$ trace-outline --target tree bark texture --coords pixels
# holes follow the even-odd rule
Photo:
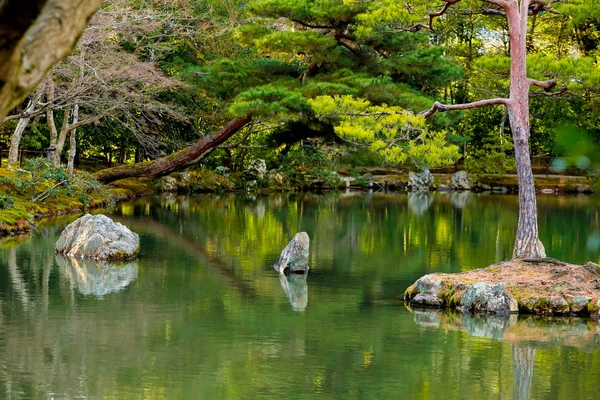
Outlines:
[[[147,162],[138,163],[129,165],[121,165],[99,171],[93,175],[97,180],[103,183],[109,183],[121,179],[132,177],[138,177],[157,176],[165,174],[177,169],[183,168],[193,164],[209,154],[212,150],[225,141],[248,124],[253,117],[249,114],[243,117],[231,120],[228,124],[215,134],[201,138],[190,146],[182,150],[171,155]]]
[[[20,141],[24,132],[30,121],[30,117],[20,118],[16,128],[11,137],[8,160],[8,168],[19,168],[19,156]],[[41,95],[43,91],[43,87],[40,87],[34,95],[28,104],[26,111],[28,114],[33,112],[40,99]]]
[[[102,2],[102,0],[5,0],[0,3],[0,121],[3,121],[9,111],[19,104],[24,98],[36,88],[50,68],[69,54],[92,15]]]
[[[74,168],[74,164],[76,153],[76,148],[77,128],[70,130],[69,154],[67,166],[67,172],[69,176],[73,176]],[[79,104],[75,103],[73,110],[73,124],[77,124],[79,117]],[[59,157],[60,160],[60,154]]]
[[[539,237],[537,214],[536,194],[531,162],[529,143],[530,131],[529,98],[530,82],[527,77],[527,68],[526,61],[528,6],[529,1],[522,1],[520,10],[517,1],[509,1],[506,12],[509,26],[511,61],[511,71],[510,94],[508,108],[509,120],[514,144],[519,190],[519,216],[513,255],[513,259],[524,258],[537,258],[545,256]]]

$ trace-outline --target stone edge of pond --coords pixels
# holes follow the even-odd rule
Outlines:
[[[573,265],[550,258],[534,259],[516,260],[498,263],[491,266],[462,273],[450,274],[436,273],[423,276],[407,289],[404,294],[404,299],[411,307],[447,308],[456,309],[462,312],[503,315],[512,314],[531,314],[549,316],[598,316],[600,289],[600,265],[590,262],[583,265]]]

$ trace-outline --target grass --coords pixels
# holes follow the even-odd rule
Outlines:
[[[145,194],[149,194],[155,191],[154,185],[148,180],[131,178],[118,181],[109,186],[94,183],[88,187],[85,182],[66,188],[53,191],[52,195],[41,201],[32,202],[32,191],[30,187],[24,187],[23,182],[28,183],[28,174],[18,174],[5,168],[0,168],[0,194],[9,195],[14,201],[14,207],[6,209],[0,209],[0,235],[14,234],[29,231],[35,219],[64,214],[81,212],[87,209],[103,207]],[[36,187],[36,192],[40,193],[51,188],[58,182],[55,180],[49,179]],[[82,175],[78,178],[84,182],[87,176]]]

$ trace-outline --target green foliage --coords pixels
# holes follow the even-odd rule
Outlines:
[[[92,175],[88,173],[81,173],[73,177],[69,177],[62,166],[57,167],[52,164],[47,162],[45,158],[40,157],[25,160],[21,169],[17,171],[14,180],[14,188],[21,194],[25,194],[29,196],[32,202],[43,202],[50,198],[57,198],[61,196],[72,196],[78,193],[87,194],[103,191],[105,187],[94,179]]]
[[[467,158],[466,167],[470,174],[476,178],[483,175],[487,175],[495,177],[508,173],[510,171],[515,169],[515,161],[513,156],[507,154],[506,150],[512,147],[509,142],[504,141],[504,145],[485,144],[482,148],[476,150]]]
[[[310,175],[318,181],[322,183],[323,187],[328,188],[335,189],[340,188],[345,186],[345,183],[338,174],[334,171],[327,169],[317,167],[309,170]]]
[[[225,176],[219,174],[203,168],[197,171],[190,172],[189,183],[189,189],[191,193],[214,192],[218,192],[235,189],[235,184]]]
[[[11,209],[14,207],[15,203],[14,204],[14,199],[8,195],[4,194],[0,194],[0,209]]]
[[[298,93],[282,87],[278,87],[274,85],[265,86],[248,90],[238,95],[229,111],[234,115],[241,116],[251,112],[257,117],[264,117],[282,120],[293,118],[296,114],[308,111],[309,109],[305,98]]]
[[[91,201],[90,197],[89,197],[85,195],[82,195],[78,197],[78,201],[85,207],[87,208],[90,205]]]
[[[433,167],[454,162],[459,156],[457,146],[447,144],[445,134],[440,132],[429,132],[425,126],[424,118],[402,109],[385,105],[377,106],[372,105],[369,101],[348,96],[320,96],[308,101],[318,117],[332,123],[337,134],[348,141],[369,146],[372,151],[381,153],[388,162],[394,164],[410,163],[422,167]]]

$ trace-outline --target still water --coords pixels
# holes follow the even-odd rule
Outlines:
[[[421,276],[432,271],[459,272],[510,258],[517,217],[517,197],[462,194],[410,195],[404,194],[332,193],[324,195],[304,194],[259,196],[237,195],[150,198],[122,205],[106,212],[141,235],[140,260],[120,266],[68,261],[53,254],[53,246],[62,228],[75,217],[51,221],[27,238],[8,238],[0,242],[0,398],[15,399],[543,399],[597,399],[600,392],[600,339],[597,322],[585,319],[485,318],[407,310],[402,301],[403,290]],[[597,202],[591,197],[539,197],[541,235],[549,255],[572,262],[599,261],[600,223]],[[311,236],[310,275],[280,278],[272,266],[291,237],[303,229]]]

